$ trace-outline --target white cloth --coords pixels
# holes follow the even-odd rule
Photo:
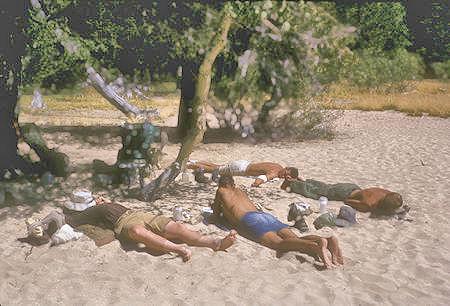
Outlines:
[[[266,175],[260,175],[255,178],[263,180],[263,182],[267,182],[267,180],[268,180]]]
[[[51,238],[52,242],[52,245],[56,245],[68,242],[75,239],[79,239],[83,234],[84,233],[74,231],[74,230],[69,224],[65,224],[53,234]]]
[[[241,176],[245,176],[245,172],[250,162],[245,160],[236,160],[226,165],[220,166],[219,169],[219,174],[222,175]]]

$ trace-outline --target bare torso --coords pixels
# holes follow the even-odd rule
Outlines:
[[[392,193],[388,190],[377,188],[368,188],[366,189],[353,191],[350,195],[344,202],[349,205],[358,210],[363,212],[367,212],[375,210],[380,201],[384,199],[387,194]]]
[[[219,187],[216,193],[216,197],[213,206],[214,213],[221,211],[226,219],[233,225],[236,226],[238,225],[240,220],[247,212],[252,211],[257,211],[255,206],[248,197],[245,192],[235,187],[227,186],[225,187]]]
[[[282,166],[276,163],[268,162],[264,162],[260,163],[250,163],[246,169],[246,175],[251,176],[253,176],[266,175],[268,180],[278,177],[280,170],[284,169]]]

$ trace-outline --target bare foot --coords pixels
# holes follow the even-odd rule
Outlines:
[[[181,256],[183,260],[183,262],[186,262],[191,259],[192,255],[192,251],[184,247],[183,246],[179,252],[176,253]]]
[[[325,268],[329,269],[332,267],[329,259],[327,255],[327,249],[328,243],[327,239],[323,238],[313,235],[308,235],[301,238],[314,242],[315,245],[310,248],[309,249],[306,253],[312,256],[317,260],[317,256],[321,259],[324,264]]]
[[[324,267],[327,269],[331,269],[331,263],[327,255],[327,245],[328,243],[326,239],[325,238],[321,238],[316,241],[318,244],[318,248],[316,252],[316,254],[320,257],[324,264]]]
[[[217,239],[216,244],[216,248],[213,250],[216,251],[221,251],[225,250],[231,246],[235,242],[237,233],[236,230],[232,229],[228,235],[225,238],[221,239]]]
[[[343,265],[344,263],[342,252],[341,248],[340,248],[338,240],[336,236],[332,236],[332,237],[327,239],[328,241],[328,249],[330,252],[332,256],[332,263],[336,265],[339,264]]]

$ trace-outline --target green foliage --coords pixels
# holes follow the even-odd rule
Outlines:
[[[369,49],[364,49],[355,53],[352,64],[346,67],[344,77],[357,86],[369,88],[379,86],[388,83],[394,83],[401,84],[401,81],[417,79],[424,73],[424,66],[422,58],[416,54],[410,53],[402,49],[397,49],[387,52],[379,52]]]
[[[432,61],[439,61],[444,62],[450,60],[450,39],[449,26],[450,14],[448,4],[443,1],[434,1],[430,4],[432,5],[431,15],[421,21],[425,26],[425,31],[431,38],[431,45],[427,48],[423,49],[422,53],[427,60]]]
[[[444,62],[435,62],[430,64],[431,67],[433,71],[437,78],[444,79],[448,79],[450,75],[450,60],[448,60]]]
[[[47,87],[56,84],[60,86],[72,83],[80,77],[79,73],[84,62],[91,61],[90,65],[102,66],[112,70],[117,70],[129,76],[137,73],[143,75],[150,73],[158,79],[165,75],[175,75],[179,66],[186,60],[199,60],[209,47],[210,40],[218,28],[220,2],[206,6],[196,1],[170,1],[166,2],[139,0],[90,1],[44,0],[42,3],[51,20],[46,21],[33,14],[32,25],[27,32],[30,39],[28,49],[30,54],[25,62],[26,66],[27,83],[42,84]],[[63,38],[57,36],[54,30],[57,23],[64,31],[60,34]],[[74,46],[64,46],[63,41],[74,41]],[[66,54],[67,49],[74,51]]]
[[[241,108],[241,100],[249,100],[253,102],[251,114],[256,109],[259,114],[255,122],[254,116],[237,124],[233,121],[229,122],[235,130],[241,129],[243,136],[254,130],[254,124],[257,131],[275,139],[293,136],[302,138],[331,135],[323,132],[331,125],[332,118],[327,117],[327,111],[319,109],[313,101],[314,97],[321,94],[324,83],[329,83],[339,75],[341,68],[352,59],[352,52],[347,47],[353,40],[354,27],[344,26],[328,12],[330,4],[318,4],[302,1],[291,2],[285,1],[262,1],[258,2],[235,2],[233,8],[237,14],[237,26],[232,33],[231,55],[223,62],[228,70],[219,72],[216,76],[215,94],[228,101],[231,108]],[[282,118],[274,123],[269,112],[277,107],[282,100],[290,111]],[[224,110],[216,109],[219,114]]]
[[[321,7],[311,3],[302,1],[294,2],[261,1],[256,3],[242,2],[235,3],[235,9],[238,13],[238,23],[242,28],[240,34],[247,33],[247,40],[240,45],[234,41],[231,50],[234,54],[231,59],[237,62],[234,73],[226,74],[216,88],[216,93],[220,92],[231,101],[236,101],[243,97],[251,97],[253,101],[260,100],[261,95],[268,94],[277,99],[285,99],[311,95],[315,91],[321,78],[325,79],[325,73],[330,65],[340,62],[344,57],[346,53],[352,53],[345,47],[351,40],[351,34],[353,28],[344,27]]]
[[[353,4],[340,4],[336,6],[337,17],[344,23],[350,24],[358,28],[359,36],[354,45],[354,49],[363,48],[361,49],[372,48],[378,50],[390,50],[398,48],[405,48],[411,46],[410,36],[406,22],[406,10],[402,3],[396,2],[373,2],[375,3]]]
[[[63,87],[68,83],[76,82],[82,74],[82,62],[77,54],[71,54],[67,53],[62,45],[58,41],[55,22],[41,23],[35,11],[30,11],[31,18],[29,27],[25,29],[27,36],[32,38],[26,47],[27,53],[23,59],[24,69],[24,74],[23,81],[24,85],[31,85],[42,86],[46,88],[54,87],[59,88]]]

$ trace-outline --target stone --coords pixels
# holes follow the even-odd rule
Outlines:
[[[209,128],[213,128],[216,129],[220,128],[220,123],[216,116],[210,113],[206,113],[206,121]]]

